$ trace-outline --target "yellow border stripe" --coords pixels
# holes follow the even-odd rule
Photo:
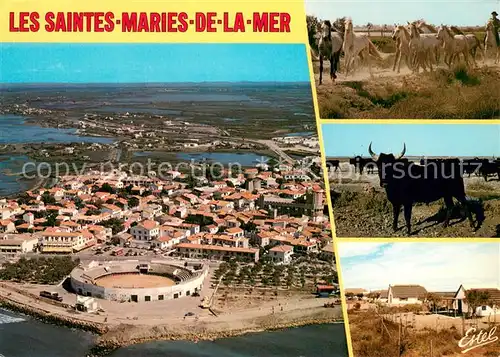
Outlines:
[[[309,69],[312,94],[314,105],[319,144],[320,148],[322,169],[327,203],[328,207],[332,236],[337,272],[339,283],[340,294],[342,311],[344,322],[346,343],[348,347],[348,353],[350,357],[354,357],[353,352],[346,302],[343,283],[340,259],[338,255],[338,249],[336,235],[334,218],[332,204],[330,194],[329,177],[326,162],[326,157],[322,132],[322,123],[319,114],[319,108],[318,104],[315,79],[310,48],[308,41],[305,46]],[[304,12],[305,10],[305,3],[304,5]]]

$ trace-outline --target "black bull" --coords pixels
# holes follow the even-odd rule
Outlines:
[[[349,159],[349,163],[354,166],[355,172],[357,171],[361,174],[363,174],[364,169],[366,168],[368,172],[369,173],[373,173],[375,164],[375,161],[371,158],[364,158],[360,156],[356,156],[356,157]]]
[[[330,168],[334,168],[334,171],[336,171],[340,169],[340,160],[338,160],[328,159],[327,161],[326,159],[327,167]]]
[[[407,230],[407,234],[411,235],[411,218],[413,203],[430,203],[443,198],[446,206],[446,215],[444,226],[448,226],[453,206],[453,197],[457,199],[465,208],[471,227],[475,228],[471,212],[468,207],[463,178],[460,171],[461,166],[459,160],[445,160],[437,161],[421,166],[403,159],[406,149],[405,144],[402,153],[396,157],[392,154],[383,154],[377,155],[372,151],[370,142],[369,153],[377,164],[381,187],[385,188],[387,196],[393,207],[393,228],[395,232],[398,228],[398,220],[401,207],[403,207]]]

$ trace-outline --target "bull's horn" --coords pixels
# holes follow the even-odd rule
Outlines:
[[[373,159],[373,160],[378,161],[378,155],[377,155],[373,152],[371,148],[372,144],[372,141],[369,145],[368,152],[369,150],[369,153]]]
[[[402,151],[398,157],[395,159],[399,159],[398,160],[402,158],[405,154],[406,150],[406,146],[404,142],[404,146]]]

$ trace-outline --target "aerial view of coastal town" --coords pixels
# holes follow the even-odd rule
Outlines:
[[[333,248],[305,45],[194,45],[3,44],[0,50],[2,65],[0,78],[0,356],[72,356],[131,355],[220,356],[289,356],[348,356]],[[20,61],[29,57],[37,61]]]

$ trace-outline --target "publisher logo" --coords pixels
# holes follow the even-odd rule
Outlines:
[[[496,334],[497,329],[498,328],[494,327],[489,330],[479,330],[476,334],[477,328],[473,327],[466,331],[465,335],[458,343],[459,347],[464,348],[461,352],[462,354],[483,346],[496,342],[500,338]]]

